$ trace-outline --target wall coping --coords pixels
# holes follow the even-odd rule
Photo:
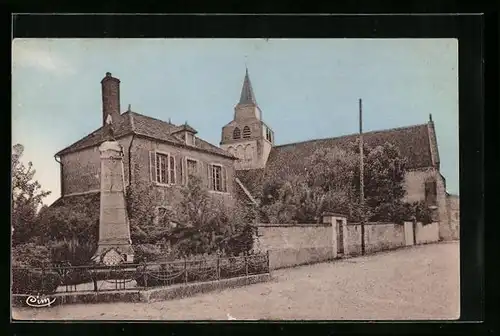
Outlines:
[[[340,217],[347,218],[347,215],[339,213],[331,212],[325,212],[321,215],[324,217],[330,216],[331,217]]]
[[[284,223],[283,224],[279,223],[258,223],[254,224],[254,226],[259,227],[328,227],[332,225],[329,223],[294,223],[290,224]]]
[[[401,225],[393,222],[365,222],[365,225]],[[348,222],[347,225],[353,225],[351,226],[357,225],[361,225],[361,223],[359,222]]]

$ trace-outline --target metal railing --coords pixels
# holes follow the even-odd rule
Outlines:
[[[245,276],[269,273],[269,253],[231,257],[223,257],[207,259],[189,260],[181,260],[169,262],[157,262],[137,264],[124,264],[113,266],[90,265],[86,266],[51,266],[40,268],[12,268],[12,294],[51,294],[63,292],[97,292],[119,290],[137,290],[160,286],[169,286],[177,284],[184,284],[197,282],[214,281]]]

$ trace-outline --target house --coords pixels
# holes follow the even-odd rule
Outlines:
[[[247,69],[239,104],[235,108],[233,120],[222,128],[220,147],[239,158],[235,163],[236,175],[239,183],[243,184],[247,193],[251,195],[253,203],[258,197],[264,174],[273,172],[283,166],[293,169],[294,163],[301,162],[304,157],[320,148],[345,147],[358,139],[358,134],[286,144],[277,146],[274,143],[274,131],[263,121],[262,112],[257,103]],[[442,239],[449,239],[456,236],[451,232],[458,232],[458,218],[453,224],[456,229],[452,229],[450,216],[455,216],[458,208],[458,196],[449,196],[446,191],[446,181],[440,170],[440,160],[434,122],[430,114],[428,123],[379,131],[364,133],[364,140],[371,148],[388,142],[398,147],[402,155],[408,159],[408,170],[405,177],[406,201],[411,202],[425,200],[431,207],[436,209],[440,224],[440,235]],[[450,206],[456,210],[450,210]]]
[[[61,178],[61,197],[50,207],[65,206],[70,207],[76,203],[88,205],[89,215],[99,216],[100,168],[101,163],[99,146],[106,138],[108,131],[107,123],[111,124],[114,138],[118,141],[123,150],[124,175],[125,185],[130,190],[141,185],[150,185],[155,192],[156,212],[161,213],[163,209],[173,206],[178,200],[181,187],[186,185],[190,177],[194,175],[200,177],[212,195],[228,203],[234,202],[236,190],[242,185],[235,183],[235,157],[224,150],[200,138],[194,128],[187,124],[177,125],[131,111],[130,106],[123,114],[120,108],[120,80],[107,73],[101,82],[103,107],[102,114],[102,126],[76,142],[58,152],[55,157],[60,164]]]

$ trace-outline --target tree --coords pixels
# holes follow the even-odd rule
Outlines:
[[[342,149],[336,148],[324,149],[320,147],[299,163],[294,163],[296,170],[292,172],[286,165],[279,165],[277,171],[265,176],[262,198],[262,210],[266,221],[277,223],[320,222],[323,212],[328,211],[342,212],[348,214],[352,212],[350,208],[350,199],[352,192],[352,183],[355,160],[352,153]]]
[[[377,221],[399,221],[405,214],[403,199],[405,195],[404,182],[406,159],[402,157],[396,147],[388,143],[377,147],[371,148],[365,144],[364,151],[365,168],[364,173],[364,183],[365,207],[361,210],[359,193],[360,195],[359,143],[354,142],[345,149],[337,148],[319,148],[299,162],[294,162],[295,171],[291,172],[286,165],[278,165],[279,169],[266,176],[263,188],[261,209],[268,221],[281,223],[290,222],[319,222],[324,211],[332,211],[346,214],[350,221],[360,221],[363,214],[366,220]]]
[[[404,211],[405,213],[403,200],[406,192],[404,188],[404,182],[406,170],[407,159],[402,156],[398,148],[388,142],[383,145],[372,148],[365,144],[364,151],[364,181],[365,219],[372,221],[392,221],[399,220]],[[360,174],[359,165],[355,167],[353,183],[354,198],[359,205]],[[358,157],[359,155],[359,142],[353,143],[353,150]]]
[[[41,205],[44,198],[50,194],[50,191],[42,190],[41,186],[38,181],[34,179],[35,171],[32,162],[28,162],[27,168],[20,160],[24,152],[24,147],[20,144],[15,144],[12,149],[11,160],[12,182],[11,211],[11,218],[13,230],[13,245],[30,241],[37,233],[36,218],[38,209]]]

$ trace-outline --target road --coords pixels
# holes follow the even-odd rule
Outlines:
[[[13,308],[13,317],[17,319],[70,320],[224,320],[232,319],[303,320],[323,320],[450,319],[457,319],[459,315],[459,242],[451,242],[418,246],[356,258],[274,271],[272,281],[239,288],[229,289],[177,300],[151,303],[125,303],[64,305],[47,308]]]

